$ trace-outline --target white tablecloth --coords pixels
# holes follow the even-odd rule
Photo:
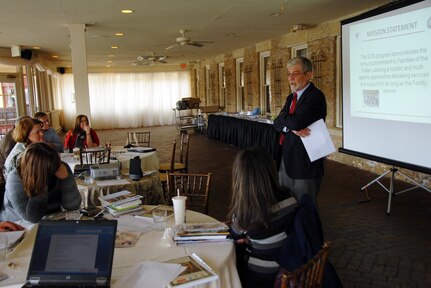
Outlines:
[[[111,163],[116,163],[114,162],[118,160],[121,164],[123,169],[129,169],[130,161],[133,157],[139,156],[141,160],[141,165],[142,171],[159,171],[159,159],[156,151],[148,152],[144,153],[132,152],[128,152],[127,149],[120,146],[111,146]],[[79,164],[79,159],[75,159],[73,156],[73,153],[61,153],[61,160],[67,163],[73,172],[74,165]]]
[[[220,288],[241,287],[235,263],[235,251],[233,242],[204,243],[196,244],[179,245],[175,247],[167,247],[163,246],[161,239],[163,232],[161,231],[152,230],[141,235],[139,240],[135,247],[129,248],[116,248],[115,250],[111,283],[115,286],[115,282],[127,271],[142,260],[163,261],[187,255],[194,252],[208,264],[219,275],[219,280],[210,283],[199,285],[198,288]],[[20,287],[25,282],[36,231],[37,224],[34,229],[30,229],[24,240],[20,243],[8,257],[8,261],[0,263],[0,271],[10,276],[9,279],[0,282],[0,286],[13,287]],[[216,220],[206,215],[191,211],[187,211],[187,222],[210,222]],[[8,267],[7,264],[11,262],[15,263],[15,268]],[[172,225],[173,217],[169,220]]]

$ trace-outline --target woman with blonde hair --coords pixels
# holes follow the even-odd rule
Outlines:
[[[89,125],[88,117],[85,115],[78,115],[75,120],[74,128],[68,131],[65,138],[64,147],[70,151],[75,147],[82,148],[87,148],[96,147],[100,145],[99,139],[96,133]]]
[[[42,130],[43,125],[41,121],[31,118],[27,117],[20,120],[15,127],[12,133],[12,136],[16,143],[14,147],[6,158],[3,173],[5,180],[7,180],[8,173],[16,168],[20,160],[22,153],[26,148],[26,147],[32,143],[44,142],[44,134]]]
[[[71,171],[67,164],[61,162],[58,152],[45,143],[34,143],[29,145],[23,154],[20,162],[17,168],[10,172],[6,184],[6,189],[2,209],[0,213],[0,219],[3,221],[15,221],[24,220],[30,222],[36,223],[44,216],[52,213],[61,211],[62,208],[66,210],[75,210],[80,207],[81,199],[75,180]]]

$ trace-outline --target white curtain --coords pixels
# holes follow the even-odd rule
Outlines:
[[[96,129],[106,129],[166,125],[176,124],[173,110],[178,100],[191,95],[190,78],[189,72],[185,71],[173,72],[131,73],[97,73],[89,74],[89,92],[90,96],[91,126]],[[55,83],[57,96],[55,101],[59,109],[63,109],[66,129],[71,129],[76,114],[74,99],[73,74],[64,74],[59,77]]]

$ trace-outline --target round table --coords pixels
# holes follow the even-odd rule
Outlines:
[[[116,287],[115,284],[124,274],[141,261],[148,260],[161,262],[195,253],[207,263],[219,276],[219,280],[197,286],[197,287],[208,288],[241,287],[235,262],[235,252],[234,243],[230,241],[211,243],[186,244],[173,247],[166,247],[161,240],[164,231],[152,230],[142,234],[134,247],[124,248],[116,248],[115,250],[111,283],[111,287]],[[37,224],[27,228],[28,232],[23,240],[8,256],[8,261],[0,263],[0,271],[8,275],[9,278],[0,282],[0,286],[11,287],[21,287],[25,281],[35,238],[37,228]],[[211,222],[218,221],[208,216],[194,211],[188,210],[186,215],[188,223]],[[169,217],[168,225],[173,225],[173,217]],[[15,267],[7,267],[10,262],[14,263]]]

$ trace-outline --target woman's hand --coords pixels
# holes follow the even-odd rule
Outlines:
[[[21,226],[12,222],[7,221],[5,222],[0,222],[0,232],[13,231],[25,230],[23,229],[25,228]]]
[[[57,178],[63,180],[61,179],[66,179],[69,175],[67,168],[66,168],[64,163],[61,163],[60,167],[58,169],[55,174],[55,175]]]
[[[242,238],[238,239],[234,241],[236,245],[237,244],[241,244],[239,245],[243,244],[246,244],[247,243],[247,239],[245,238]]]
[[[88,124],[84,126],[83,129],[86,133],[86,134],[90,134],[90,127]]]

